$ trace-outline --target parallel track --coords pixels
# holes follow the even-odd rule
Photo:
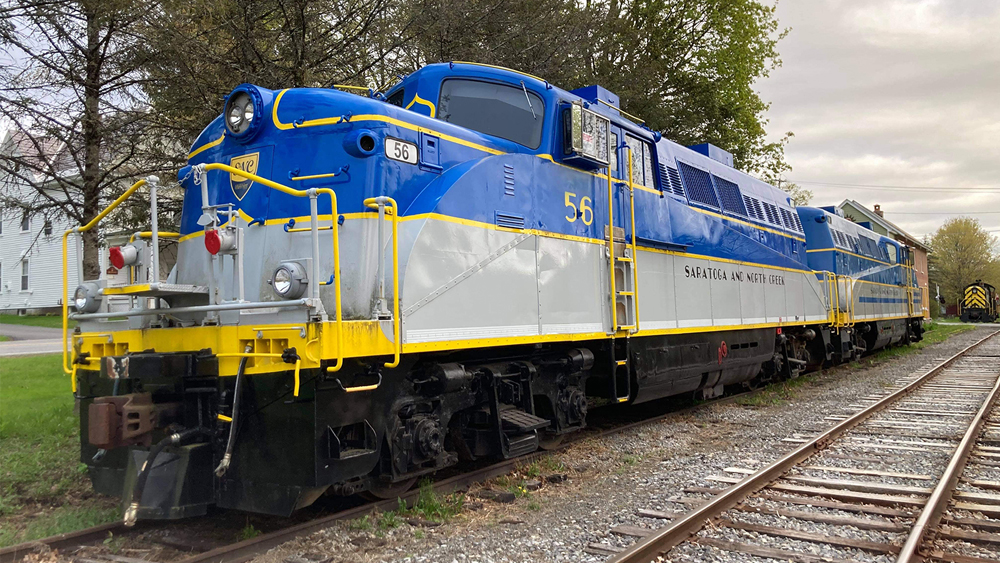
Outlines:
[[[660,560],[681,561],[708,558],[708,548],[763,558],[809,563],[891,557],[901,563],[930,560],[963,563],[986,563],[1000,559],[1000,521],[1000,497],[1000,482],[963,477],[963,472],[1000,467],[1000,342],[996,331],[885,396],[868,400],[861,410],[845,417],[827,416],[840,422],[810,439],[786,439],[803,444],[762,469],[726,468],[742,477],[712,476],[707,480],[732,485],[723,490],[695,486],[686,492],[715,494],[710,500],[680,499],[697,507],[687,512],[669,513],[643,509],[638,515],[672,523],[657,530],[621,525],[611,532],[640,538],[625,550],[611,545],[591,544],[591,553],[614,553],[609,563],[642,563]],[[964,542],[965,553],[956,553],[948,542]],[[920,464],[923,475],[906,468],[907,463]],[[776,542],[802,549],[775,549]]]

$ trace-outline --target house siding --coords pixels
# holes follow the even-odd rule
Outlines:
[[[62,233],[73,225],[68,219],[52,219],[52,235],[44,235],[45,219],[40,216],[32,217],[29,232],[21,232],[21,211],[14,209],[2,209],[0,213],[0,220],[3,224],[0,236],[0,310],[5,312],[24,310],[31,312],[60,308],[62,304]],[[76,267],[78,248],[71,236],[68,247],[69,280],[68,289],[71,293],[80,284]],[[21,290],[22,258],[29,260],[29,285],[26,291]],[[20,187],[27,201],[29,187]]]

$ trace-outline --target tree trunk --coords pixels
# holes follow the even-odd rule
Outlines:
[[[100,164],[102,135],[101,131],[100,98],[102,55],[100,44],[100,23],[95,9],[88,6],[84,11],[87,21],[87,48],[85,53],[86,73],[84,88],[84,112],[82,122],[82,134],[84,146],[84,167],[82,171],[83,221],[88,223],[100,212]],[[99,252],[99,226],[83,235],[84,250],[83,263],[84,275],[86,279],[96,279],[100,277]]]

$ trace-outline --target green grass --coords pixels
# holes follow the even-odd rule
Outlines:
[[[78,418],[73,413],[74,402],[68,377],[62,373],[60,355],[5,358],[0,361],[0,485],[0,547],[111,521],[118,516],[114,499],[93,496],[84,465],[79,462]]]
[[[10,337],[2,335],[0,335],[0,342],[5,342],[10,341]]]
[[[7,314],[0,314],[0,324],[46,327],[53,328],[62,328],[62,317],[58,315],[42,315],[22,316]],[[69,328],[75,328],[77,322],[69,320]]]
[[[946,340],[952,336],[975,329],[974,325],[942,325],[932,321],[925,324],[925,332],[921,341],[904,346],[896,346],[882,350],[852,362],[847,366],[854,369],[874,366],[889,360],[909,354]],[[759,407],[781,404],[795,397],[798,388],[803,386],[812,380],[816,373],[803,375],[795,379],[772,383],[760,391],[748,396],[738,398],[736,403],[744,406]]]
[[[348,525],[350,530],[359,531],[375,531],[376,535],[382,535],[385,531],[397,528],[404,523],[406,519],[415,517],[434,522],[446,522],[461,512],[464,502],[464,494],[457,493],[443,496],[434,491],[432,482],[424,479],[420,484],[417,498],[412,506],[407,506],[403,500],[399,498],[399,504],[396,510],[379,513],[373,517],[367,515],[362,518],[351,521]]]
[[[251,539],[256,537],[262,534],[262,532],[256,528],[248,521],[246,525],[237,533],[236,538],[237,541],[243,541]]]

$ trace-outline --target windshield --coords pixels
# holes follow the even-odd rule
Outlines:
[[[438,118],[451,123],[515,142],[529,148],[536,149],[540,146],[544,114],[544,105],[540,97],[526,88],[465,79],[449,79],[442,83],[438,109]]]

